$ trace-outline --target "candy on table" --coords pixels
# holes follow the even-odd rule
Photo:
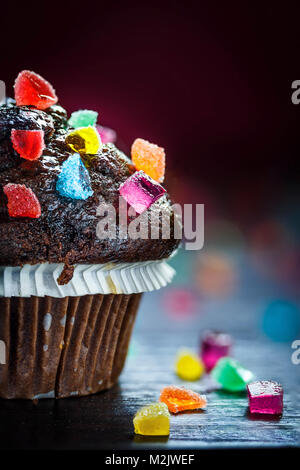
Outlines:
[[[35,160],[39,158],[42,154],[45,146],[44,141],[44,132],[41,130],[22,130],[12,129],[11,134],[11,139],[13,147],[18,154],[23,158],[29,160]]]
[[[115,143],[117,139],[117,135],[115,131],[112,129],[111,128],[98,125],[97,128],[98,131],[101,138],[101,140],[103,144],[110,143]]]
[[[72,113],[70,118],[68,122],[69,126],[76,128],[91,126],[93,126],[97,123],[98,114],[96,111],[90,110],[79,110]]]
[[[93,195],[93,191],[91,187],[91,183],[89,174],[81,159],[79,154],[72,154],[62,165],[61,172],[58,177],[56,185],[57,190],[61,196],[68,197],[74,199],[79,199],[84,200]]]
[[[12,217],[20,217],[39,218],[41,215],[41,207],[38,199],[32,190],[24,185],[18,184],[9,183],[4,186],[3,190],[6,195],[8,199],[8,204],[7,204],[9,216]]]
[[[202,409],[206,407],[207,403],[206,397],[183,387],[171,386],[167,386],[162,389],[160,396],[160,401],[165,403],[168,407],[169,411],[173,413],[177,413],[182,411],[191,410]]]
[[[166,192],[164,188],[151,178],[142,171],[138,171],[140,172],[136,172],[131,176],[120,186],[119,191],[121,195],[135,210],[137,213],[141,213],[146,210]]]
[[[131,151],[132,160],[137,170],[142,170],[148,175],[155,180],[161,183],[164,179],[165,169],[165,154],[164,149],[143,139],[139,138],[134,141],[132,146]]]
[[[25,70],[20,72],[15,82],[14,88],[15,94],[15,98],[17,106],[27,105],[32,106],[40,110],[44,110],[57,103],[58,99],[52,86],[49,82],[39,75],[31,71]]]
[[[205,365],[205,367],[208,372],[211,371],[221,357],[229,356],[232,345],[232,340],[230,335],[221,332],[213,331],[206,331],[201,343],[201,357]]]
[[[205,368],[203,363],[199,357],[191,351],[187,349],[181,349],[178,353],[176,362],[175,367],[177,375],[182,379],[188,381],[193,381],[197,380],[201,377],[204,372]]]
[[[257,381],[251,383],[247,386],[250,412],[252,413],[267,414],[281,414],[283,410],[283,390],[282,386],[278,383],[273,381]]]
[[[80,153],[89,154],[93,154],[91,155],[97,154],[101,146],[101,140],[99,135],[95,127],[91,126],[82,127],[68,133],[66,138],[66,142],[70,147],[74,151]]]
[[[170,416],[167,405],[164,403],[160,402],[158,403],[154,403],[143,407],[139,409],[135,415],[133,421],[135,434],[150,436],[164,436],[169,435],[170,429]]]
[[[245,368],[237,361],[229,357],[224,357],[219,360],[214,368],[211,373],[212,378],[221,385],[223,389],[231,392],[237,392],[245,390],[246,386],[253,378],[253,373]]]

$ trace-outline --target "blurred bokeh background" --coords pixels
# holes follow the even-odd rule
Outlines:
[[[300,216],[299,165],[300,143],[299,137],[300,107],[291,103],[291,83],[300,77],[299,6],[292,8],[272,2],[218,2],[96,2],[91,1],[86,4],[65,4],[56,2],[18,5],[6,3],[1,6],[1,79],[5,81],[9,92],[19,71],[25,68],[34,70],[47,78],[55,87],[61,103],[69,112],[83,108],[98,110],[100,123],[117,130],[119,147],[128,152],[135,137],[142,137],[165,147],[167,154],[167,186],[176,203],[205,203],[205,246],[200,252],[180,251],[172,263],[177,270],[174,284],[168,289],[145,296],[136,331],[147,330],[158,323],[167,330],[181,331],[183,326],[197,332],[206,327],[218,328],[239,336],[261,337],[268,341],[284,342],[290,347],[292,340],[300,337],[299,290],[299,246]]]

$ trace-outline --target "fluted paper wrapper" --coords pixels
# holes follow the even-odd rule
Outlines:
[[[39,297],[34,296],[27,298],[16,297],[0,298],[1,319],[0,324],[0,337],[6,346],[6,363],[0,366],[0,398],[24,398],[31,399],[78,396],[86,395],[110,388],[117,380],[125,362],[131,333],[141,294],[119,295],[110,294],[106,295],[98,294],[63,298]]]
[[[56,281],[64,265],[45,264],[33,266],[15,267],[0,267],[0,340],[5,343],[5,364],[0,364],[0,398],[24,398],[29,399],[56,398],[87,395],[107,389],[115,384],[122,370],[127,354],[130,337],[142,292],[150,291],[165,286],[172,278],[175,271],[164,261],[153,262],[100,265],[78,265],[75,269],[73,278],[66,286],[59,286]]]
[[[134,263],[110,263],[102,265],[76,265],[73,277],[66,285],[58,285],[57,280],[64,267],[64,264],[50,264],[46,263],[35,265],[26,265],[22,267],[8,267],[0,266],[0,296],[9,297],[25,297],[36,296],[40,297],[49,296],[57,298],[61,298],[69,296],[78,296],[96,294],[127,294],[147,292],[159,289],[170,283],[175,273],[174,269],[168,265],[164,259],[157,261],[153,261]]]

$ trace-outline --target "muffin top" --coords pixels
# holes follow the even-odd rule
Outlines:
[[[164,150],[141,139],[136,140],[134,163],[111,143],[102,143],[95,124],[78,127],[80,121],[94,120],[93,113],[74,113],[69,121],[66,110],[58,104],[54,89],[41,76],[24,70],[17,78],[15,86],[15,100],[9,98],[0,108],[0,265],[13,266],[42,263],[63,263],[70,268],[77,263],[88,264],[100,264],[110,262],[136,262],[166,258],[176,249],[179,243],[174,234],[174,213],[170,199],[160,184],[163,178],[164,160]],[[127,201],[127,210],[132,206],[138,213],[126,212],[126,223],[128,227],[142,212],[141,226],[146,223],[149,229],[147,238],[124,236],[119,217],[120,191]],[[97,235],[97,225],[104,215],[99,209],[100,204],[108,204],[115,209],[116,217],[115,237],[104,238]],[[135,187],[145,192],[148,205],[142,211],[135,201],[140,195],[134,193]],[[155,240],[150,238],[151,214],[157,215],[159,235]],[[164,240],[161,236],[163,219],[170,220],[170,236]],[[151,164],[153,155],[157,158],[156,165]]]

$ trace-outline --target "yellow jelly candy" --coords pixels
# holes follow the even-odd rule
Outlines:
[[[154,403],[143,407],[139,409],[133,419],[134,429],[135,433],[137,434],[149,436],[162,436],[169,435],[170,429],[170,415],[166,404],[162,402],[158,403]]]
[[[97,154],[101,146],[101,139],[95,127],[91,126],[86,127],[82,127],[72,131],[67,135],[66,139],[66,143],[70,146],[72,150],[81,154],[93,154],[91,155]]]
[[[176,362],[175,366],[177,375],[182,379],[188,381],[192,381],[197,380],[201,377],[204,372],[205,368],[203,363],[199,357],[188,349],[184,349],[179,351]]]

